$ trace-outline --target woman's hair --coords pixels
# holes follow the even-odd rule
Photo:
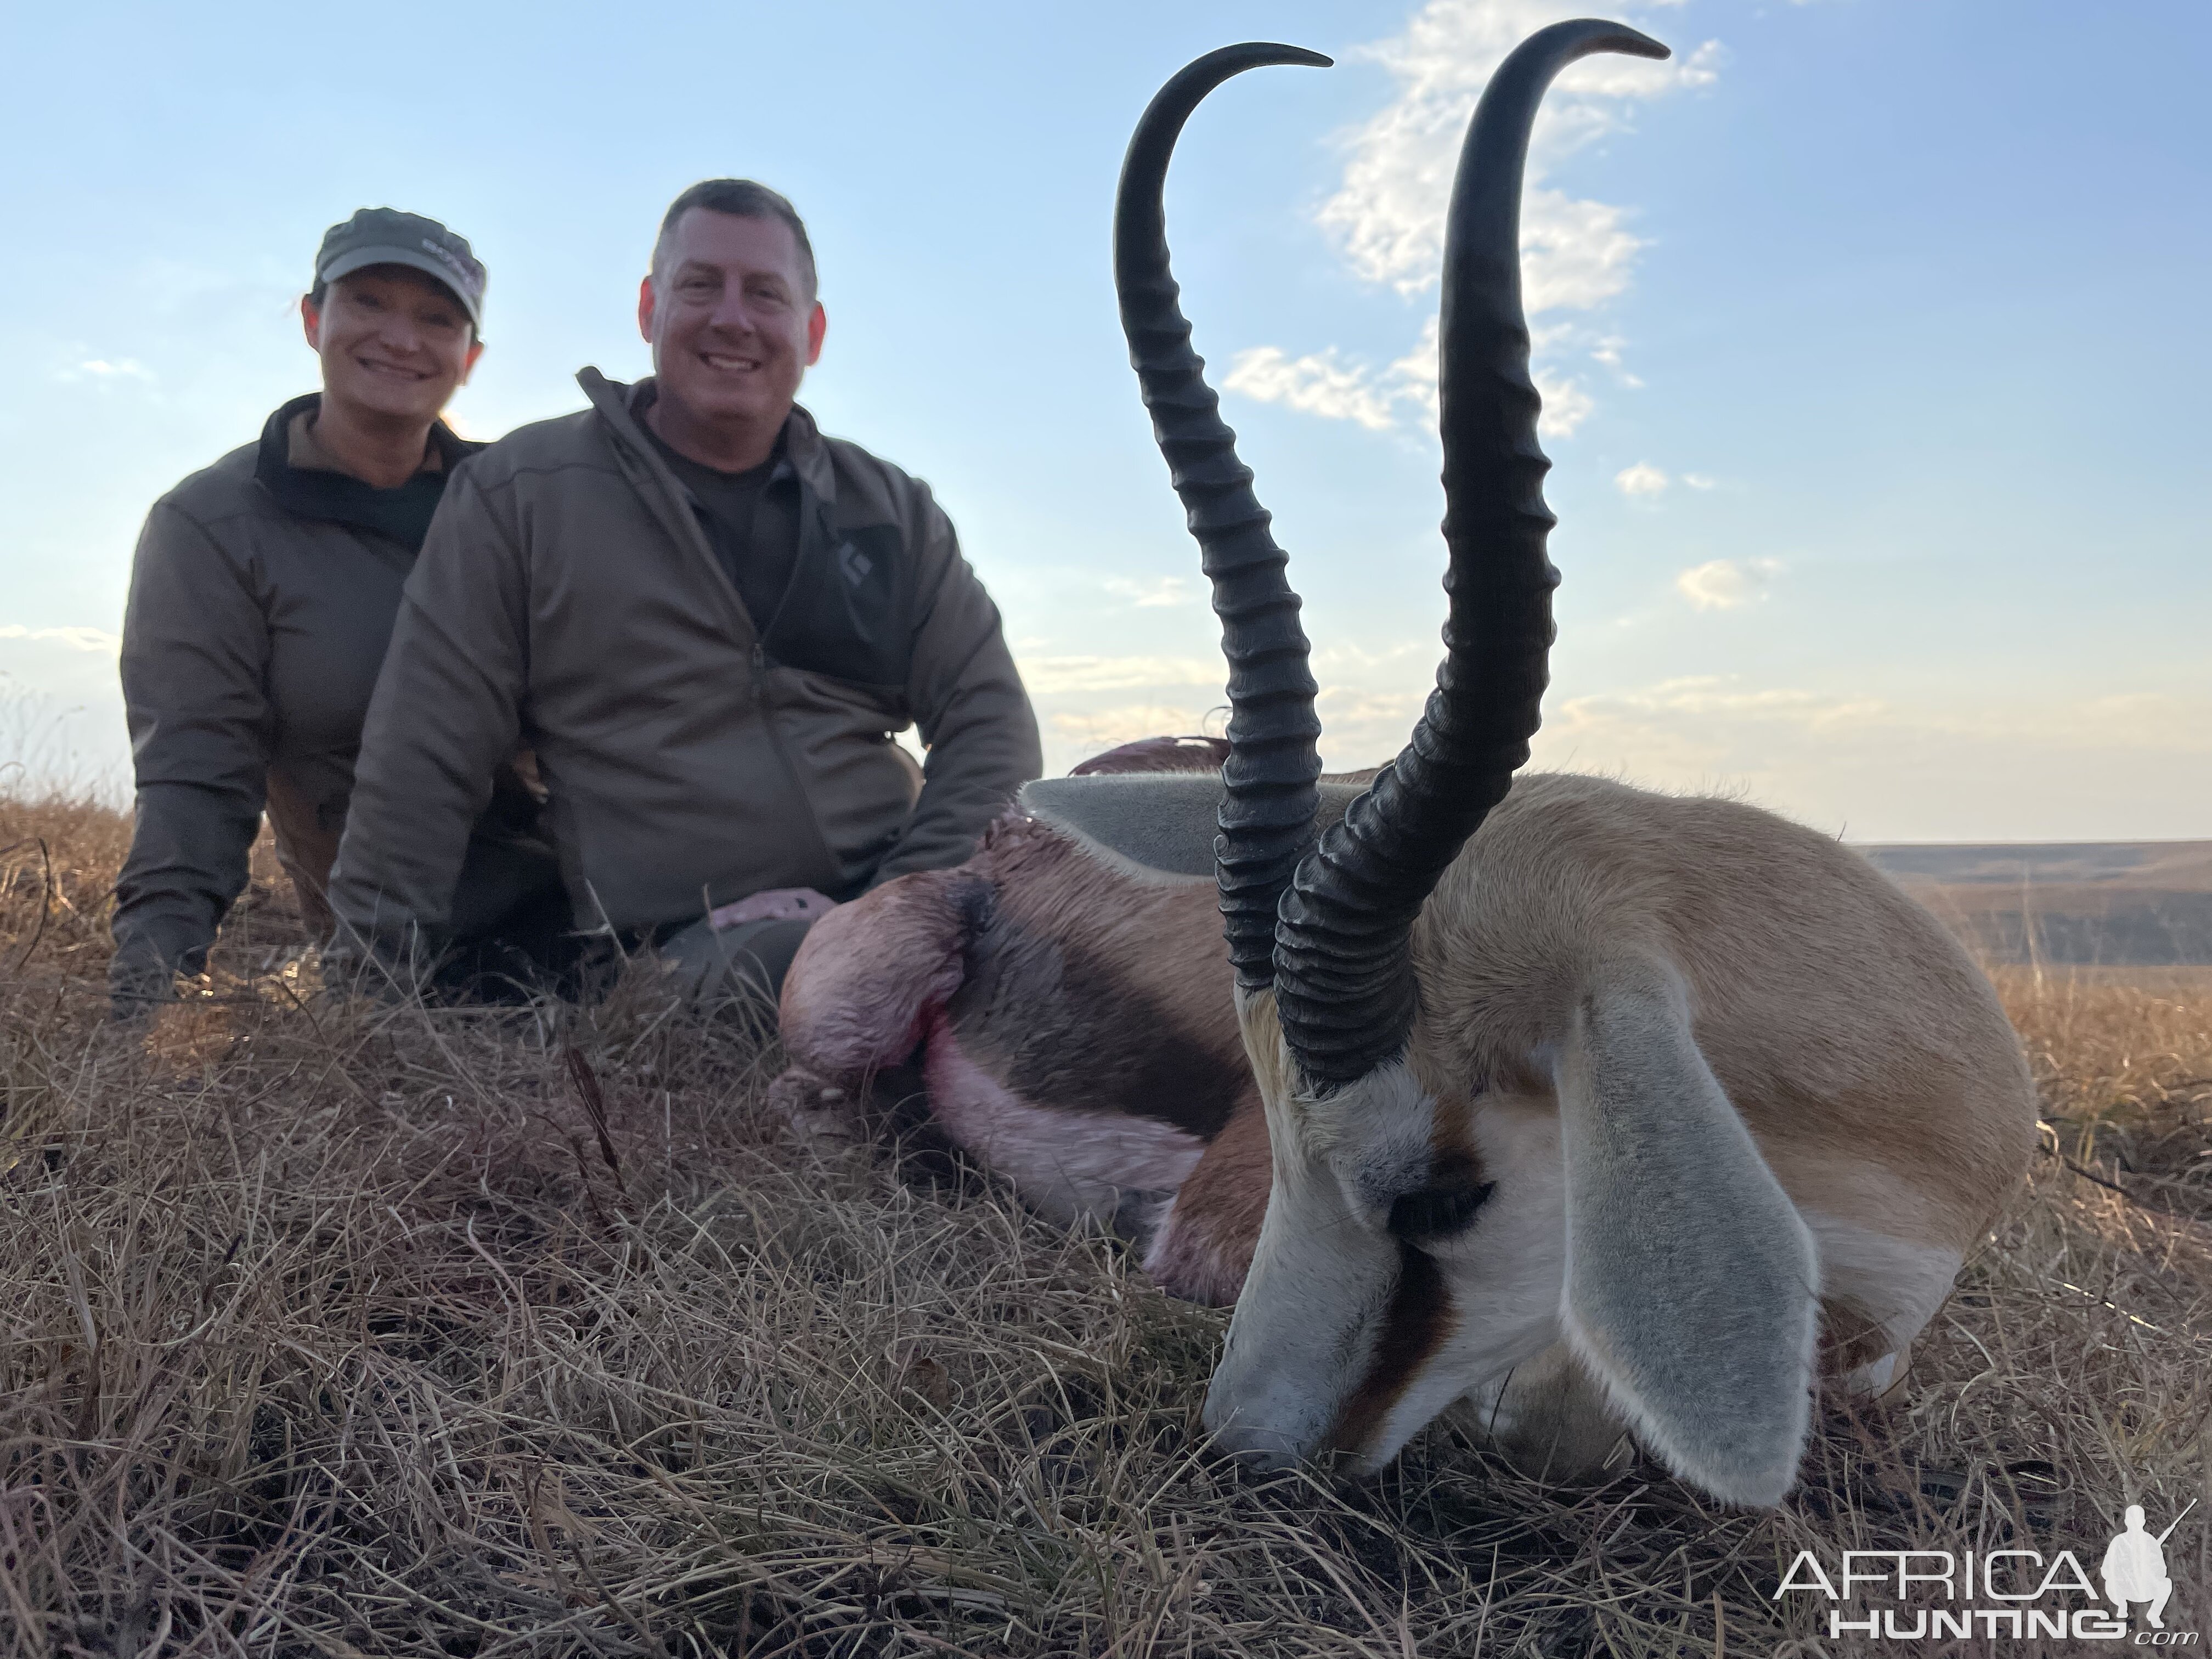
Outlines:
[[[416,271],[410,267],[393,265],[365,267],[370,270],[381,270],[399,271],[436,287],[445,293],[461,313],[463,319],[471,328],[474,338],[474,323],[469,319],[468,308],[449,287],[425,273]],[[307,303],[319,311],[323,305],[330,286],[327,281],[318,278],[304,297]]]

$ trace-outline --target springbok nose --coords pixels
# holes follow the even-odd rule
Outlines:
[[[1214,1444],[1243,1467],[1258,1472],[1270,1473],[1293,1468],[1299,1461],[1297,1449],[1291,1438],[1276,1430],[1234,1423],[1214,1433]]]
[[[1315,1436],[1299,1427],[1309,1415],[1295,1401],[1269,1400],[1266,1390],[1255,1396],[1242,1395],[1218,1386],[1210,1389],[1201,1417],[1217,1447],[1246,1468],[1266,1473],[1292,1468],[1302,1461]]]

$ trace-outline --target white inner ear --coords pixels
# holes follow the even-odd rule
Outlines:
[[[1114,774],[1036,781],[1024,786],[1016,799],[1020,810],[1068,835],[1093,856],[1134,878],[1152,882],[1213,881],[1215,875],[1215,842],[1223,787],[1218,773]],[[1337,820],[1365,785],[1323,783],[1315,834]]]
[[[1587,986],[1557,1072],[1566,1171],[1567,1268],[1563,1317],[1570,1340],[1649,1446],[1687,1480],[1729,1502],[1771,1505],[1793,1485],[1808,1431],[1818,1309],[1819,1262],[1813,1238],[1697,1048],[1680,979],[1663,963],[1608,963]]]

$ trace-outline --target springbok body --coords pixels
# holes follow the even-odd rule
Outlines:
[[[1205,1414],[1223,1444],[1261,1462],[1337,1452],[1372,1470],[1439,1412],[1468,1400],[1511,1449],[1569,1465],[1587,1462],[1626,1426],[1688,1480],[1731,1501],[1773,1503],[1796,1478],[1816,1372],[1881,1389],[2030,1155],[2034,1104],[2022,1055],[1990,988],[1952,937],[1877,872],[1829,839],[1738,802],[1661,796],[1592,777],[1514,775],[1544,685],[1552,586],[1514,232],[1528,122],[1553,73],[1588,51],[1665,52],[1618,26],[1580,21],[1540,31],[1501,66],[1470,130],[1447,233],[1440,387],[1451,572],[1447,661],[1410,747],[1366,786],[1321,780],[1298,604],[1176,308],[1158,201],[1181,124],[1212,86],[1254,64],[1320,61],[1284,46],[1233,47],[1200,59],[1163,89],[1133,140],[1117,213],[1116,270],[1133,360],[1223,616],[1232,714],[1221,775],[1098,776],[1038,783],[968,866],[896,882],[817,925],[786,987],[785,1034],[802,1074],[849,1085],[920,1048],[936,1120],[1050,1212],[1153,1216],[1146,1262],[1170,1291],[1237,1306]]]
[[[1844,1387],[1879,1391],[2020,1171],[2033,1128],[2029,1085],[2018,1043],[1986,981],[1951,934],[1876,869],[1826,837],[1738,802],[1656,794],[1595,777],[1524,775],[1448,871],[1413,932],[1417,970],[1444,993],[1416,1027],[1413,1047],[1440,1113],[1432,1129],[1497,1188],[1468,1244],[1516,1263],[1501,1328],[1455,1320],[1453,1344],[1480,1349],[1491,1390],[1559,1340],[1567,1231],[1559,1105],[1550,1060],[1573,1042],[1581,1008],[1652,969],[1680,988],[1695,1044],[1817,1245],[1822,1371]],[[1221,1306],[1236,1301],[1256,1249],[1272,1184],[1267,1118],[1242,1040],[1212,881],[1130,872],[1046,820],[1012,817],[958,870],[905,876],[817,923],[793,968],[782,1002],[789,1092],[831,1085],[855,1094],[882,1068],[918,1060],[935,1123],[1049,1217],[1109,1221],[1139,1237],[1146,1269],[1169,1294]],[[1506,1421],[1486,1398],[1485,1424],[1558,1469],[1601,1454],[1622,1427]],[[1397,1414],[1424,1421],[1447,1403],[1413,1400]]]

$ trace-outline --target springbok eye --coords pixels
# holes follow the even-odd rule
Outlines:
[[[1460,1184],[1446,1187],[1423,1188],[1401,1194],[1392,1204],[1387,1224],[1390,1234],[1410,1242],[1440,1239],[1464,1231],[1494,1190],[1494,1182],[1478,1185]]]

